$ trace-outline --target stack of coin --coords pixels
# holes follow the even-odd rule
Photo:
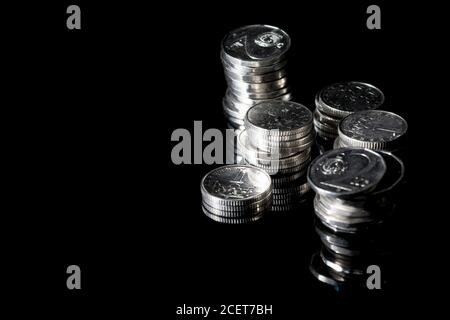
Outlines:
[[[301,104],[290,101],[270,100],[256,105],[249,109],[245,118],[245,130],[240,133],[238,139],[239,149],[246,163],[263,169],[272,176],[274,186],[272,211],[289,211],[295,209],[310,189],[309,185],[306,180],[306,170],[311,158],[311,147],[314,141],[312,126],[312,114],[310,110]]]
[[[366,149],[357,149],[341,148],[326,152],[314,160],[309,168],[307,177],[312,189],[316,192],[314,203],[315,214],[326,226],[333,230],[353,233],[367,229],[383,221],[390,212],[394,210],[393,202],[388,201],[393,189],[404,176],[404,166],[399,158],[389,153],[379,153]]]
[[[239,28],[229,33],[222,42],[221,58],[228,87],[223,102],[224,112],[227,118],[229,128],[240,130],[244,129],[244,117],[249,108],[262,101],[274,99],[287,100],[291,99],[290,87],[288,85],[286,69],[286,56],[290,46],[290,37],[281,29],[266,25],[251,25]]]
[[[400,148],[408,126],[406,121],[401,117],[391,112],[379,110],[368,110],[354,113],[344,118],[340,123],[338,129],[339,134],[334,143],[334,148],[346,147],[355,148],[366,148],[374,150],[396,151]]]
[[[315,100],[316,108],[314,114],[314,126],[317,133],[318,137],[326,141],[332,141],[338,136],[338,125],[343,118],[355,112],[359,111],[376,109],[382,105],[384,101],[384,95],[380,90],[370,84],[352,81],[353,82],[342,82],[333,84],[324,88],[317,93]]]
[[[277,100],[271,100],[256,105],[249,109],[245,118],[245,130],[241,132],[238,138],[238,144],[241,153],[247,163],[266,170],[270,175],[295,173],[300,171],[308,165],[310,159],[311,149],[314,138],[312,128],[312,113],[304,106],[296,102]]]
[[[272,203],[272,183],[269,175],[264,170],[250,166],[242,165],[230,165],[217,168],[205,175],[201,182],[202,206],[205,215],[218,222],[230,224],[240,224],[247,223],[259,220],[266,212],[270,211]]]

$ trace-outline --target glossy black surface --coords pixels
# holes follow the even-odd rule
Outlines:
[[[417,308],[428,310],[422,297],[435,292],[423,289],[423,285],[440,280],[423,269],[438,258],[425,243],[441,215],[434,214],[434,188],[428,188],[424,145],[433,132],[424,133],[424,104],[418,98],[423,81],[420,62],[426,60],[418,52],[421,42],[431,38],[422,25],[409,25],[415,16],[408,6],[394,7],[382,4],[382,30],[376,31],[366,29],[367,4],[270,2],[260,3],[233,1],[219,5],[187,2],[168,6],[82,2],[83,29],[77,33],[66,30],[65,23],[67,3],[35,5],[16,20],[24,23],[8,47],[17,51],[8,64],[16,69],[9,80],[14,98],[7,107],[17,112],[17,117],[7,119],[15,128],[10,131],[16,151],[12,153],[15,178],[9,189],[20,195],[14,202],[14,210],[4,213],[14,221],[4,227],[15,232],[3,244],[14,252],[13,258],[4,260],[16,272],[4,274],[20,297],[27,294],[40,307],[60,308],[74,317],[122,315],[127,319],[149,318],[176,319],[175,308],[180,305],[273,304],[274,319],[324,317],[361,319],[368,315],[402,315]],[[403,151],[406,173],[402,191],[396,198],[397,210],[390,225],[393,236],[389,266],[386,270],[386,283],[380,292],[336,290],[317,281],[309,271],[310,257],[320,249],[321,241],[315,230],[312,198],[294,213],[276,214],[251,225],[232,226],[215,223],[203,215],[201,205],[200,180],[214,165],[173,165],[169,154],[175,144],[169,140],[174,129],[185,128],[192,132],[195,120],[203,120],[203,129],[226,127],[221,104],[227,86],[219,56],[221,40],[231,29],[252,23],[265,23],[281,27],[292,39],[288,68],[293,100],[314,109],[314,95],[325,85],[339,81],[355,80],[371,83],[382,90],[386,99],[384,109],[398,113],[408,121],[408,140]],[[66,290],[66,267],[78,263],[83,271],[83,288],[79,293]]]

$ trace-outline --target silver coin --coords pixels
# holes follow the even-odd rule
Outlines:
[[[232,90],[228,89],[227,88],[226,95],[227,99],[230,101],[236,102],[242,104],[253,106],[262,102],[268,101],[271,100],[291,100],[292,98],[292,93],[290,92],[283,94],[274,98],[266,99],[253,99],[245,97],[240,96],[236,96]]]
[[[303,133],[309,131],[312,125],[313,116],[310,110],[301,104],[290,101],[274,100],[260,103],[248,110],[245,119],[245,126],[249,129],[266,135],[283,136]]]
[[[330,215],[323,211],[321,206],[316,204],[316,198],[314,201],[314,211],[316,215],[321,221],[324,224],[331,229],[335,231],[341,232],[356,233],[360,231],[368,228],[376,223],[380,222],[380,220],[376,220],[346,219],[342,219],[336,216]]]
[[[352,114],[341,121],[339,128],[339,132],[340,140],[345,144],[354,147],[366,148],[380,150],[390,149],[391,147],[395,146],[395,142],[399,140],[407,131],[407,122],[401,117],[394,113],[380,110],[369,110]]]
[[[287,150],[279,148],[269,149],[262,149],[258,146],[255,146],[249,138],[246,129],[239,134],[238,139],[238,145],[239,151],[249,159],[254,159],[259,160],[270,163],[276,162],[278,164],[285,163],[298,162],[302,162],[310,157],[310,148],[303,149],[299,152],[292,153],[288,152],[284,153],[281,151]],[[289,151],[294,149],[287,149]]]
[[[275,91],[278,91],[284,88],[288,85],[287,77],[285,77],[280,79],[269,82],[259,83],[253,84],[255,83],[248,83],[237,81],[229,81],[228,86],[231,90],[240,92],[249,93],[263,93]]]
[[[314,112],[314,118],[317,122],[329,125],[329,126],[337,128],[340,122],[340,119],[331,117],[323,113],[317,108],[316,108]]]
[[[336,83],[326,87],[320,91],[316,97],[316,107],[322,112],[333,117],[342,118],[354,112],[376,109],[382,105],[384,101],[384,95],[380,90],[372,85],[366,83],[351,81],[353,82],[344,82]]]
[[[291,141],[287,142],[278,142],[280,143],[266,141],[259,138],[252,137],[252,138],[245,138],[248,134],[246,129],[243,138],[242,145],[244,146],[248,143],[250,143],[257,148],[260,153],[265,153],[273,155],[279,155],[279,158],[283,158],[295,155],[310,149],[314,141],[313,137],[308,136],[303,139],[299,139],[297,144]],[[244,141],[247,139],[248,142]]]
[[[382,151],[377,151],[383,158],[386,164],[387,170],[381,181],[377,185],[375,189],[370,193],[369,197],[375,197],[386,194],[394,189],[402,180],[404,176],[405,172],[405,167],[403,163],[400,158],[393,154],[388,152]]]
[[[320,203],[321,208],[328,213],[337,216],[345,218],[345,217],[352,218],[370,218],[373,214],[364,208],[364,202],[362,203],[349,202],[343,201],[338,198],[333,198],[322,195],[317,195],[317,199]]]
[[[229,62],[223,52],[221,54],[222,63],[225,73],[234,73],[244,75],[261,75],[282,70],[287,64],[287,60],[283,60],[273,64],[267,66],[253,67],[249,67],[240,65],[236,65]]]
[[[332,133],[325,131],[324,131],[317,127],[314,127],[316,134],[321,138],[325,140],[334,140],[337,136],[337,134]]]
[[[261,201],[257,204],[247,207],[243,208],[229,207],[222,209],[217,208],[210,206],[207,202],[202,202],[203,207],[209,211],[209,212],[218,216],[230,218],[249,217],[261,214],[265,211],[269,210],[272,204],[272,198],[271,195],[269,200]]]
[[[285,69],[282,69],[277,71],[258,75],[251,75],[236,73],[230,70],[225,70],[225,77],[227,80],[227,82],[232,81],[243,82],[248,83],[259,84],[273,81],[281,79],[285,77],[287,73]]]
[[[272,187],[270,176],[263,170],[254,167],[242,165],[227,165],[215,169],[205,175],[201,182],[201,192],[204,201],[215,207],[220,205],[235,206],[243,206],[265,198],[271,193]]]
[[[227,59],[234,64],[240,64],[246,66],[258,67],[272,64],[283,59],[290,46],[290,37],[282,30],[276,27],[265,25],[249,25],[234,30],[225,36],[222,42],[222,49]]]
[[[251,106],[246,106],[246,109],[237,109],[234,104],[229,103],[225,98],[222,101],[223,109],[225,113],[227,116],[243,120],[245,117],[246,112],[247,112],[250,107]]]
[[[338,128],[325,123],[321,123],[315,119],[313,121],[314,127],[321,131],[324,131],[331,134],[336,135],[338,134]]]
[[[289,148],[306,147],[310,146],[310,143],[314,140],[314,136],[310,130],[307,134],[299,138],[289,139],[295,135],[289,136],[274,136],[262,135],[255,131],[250,129],[247,134],[251,136],[251,140],[254,144],[262,147],[265,146],[272,148]],[[288,139],[281,139],[279,138],[290,138]]]
[[[266,168],[274,170],[279,170],[286,169],[294,167],[297,167],[310,159],[310,150],[305,150],[305,151],[285,158],[273,159],[269,157],[253,157],[249,154],[243,153],[243,155],[247,162],[255,166],[262,168]]]
[[[263,100],[271,100],[279,97],[291,92],[291,88],[288,86],[277,90],[258,93],[249,92],[243,91],[239,91],[235,90],[232,88],[228,87],[228,91],[229,90],[231,95],[232,95],[238,100],[242,101],[242,99]]]
[[[289,157],[297,154],[299,151],[292,149],[283,149],[275,147],[271,148],[267,145],[263,145],[262,149],[259,144],[255,144],[249,136],[247,130],[242,130],[237,139],[238,145],[240,151],[246,158],[259,159],[270,161],[276,161],[280,159]]]
[[[260,164],[250,164],[245,158],[245,163],[249,165],[257,167],[263,170],[272,176],[273,175],[285,175],[294,174],[303,170],[309,165],[310,159],[308,159],[304,162],[297,166],[283,169],[280,169],[276,167],[272,166],[264,166]]]
[[[316,193],[327,195],[334,197],[345,197],[363,194],[374,189],[382,178],[386,171],[386,165],[382,156],[373,151],[364,149],[353,149],[343,148],[329,151],[318,157],[311,163],[307,176],[309,182]]]
[[[244,109],[248,110],[248,108],[257,104],[265,101],[266,100],[261,100],[251,99],[236,97],[236,96],[232,94],[232,91],[227,89],[225,96],[225,98],[229,104],[232,104],[235,108],[240,109]],[[291,100],[292,98],[292,94],[293,93],[289,92],[285,94],[275,98],[278,100]]]

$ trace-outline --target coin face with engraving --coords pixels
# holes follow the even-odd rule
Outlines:
[[[317,193],[334,197],[350,197],[360,195],[368,192],[374,189],[383,177],[386,171],[386,165],[382,156],[373,151],[365,149],[356,149],[342,148],[329,151],[315,159],[310,165],[307,176],[308,180],[312,187]]]
[[[229,33],[223,40],[222,45],[222,49],[226,59],[231,63],[245,66],[256,67],[270,65],[283,59],[290,46],[290,37],[282,30],[276,27],[265,25],[249,25],[237,29]]]
[[[365,83],[353,81],[349,82],[344,82],[336,83],[326,87],[320,91],[316,98],[316,107],[322,112],[330,116],[335,117],[342,118],[352,113],[365,110],[371,110],[379,108],[384,103],[384,95],[380,90],[372,85]]]
[[[369,110],[355,113],[343,119],[339,126],[339,133],[340,141],[349,146],[381,150],[385,150],[395,145],[398,140],[407,132],[407,122],[400,116],[391,112],[379,110]]]
[[[250,201],[257,201],[267,196],[271,190],[271,181],[270,177],[265,171],[255,167],[240,165],[231,165],[218,168],[208,173],[203,179],[201,183],[201,190],[205,201],[212,205],[215,203],[235,205],[248,203]]]
[[[306,133],[310,131],[313,119],[312,112],[306,107],[300,104],[290,101],[274,100],[260,103],[249,109],[246,115],[245,124],[248,129],[260,132],[263,134],[268,134],[269,132],[273,135],[290,135],[304,132]]]

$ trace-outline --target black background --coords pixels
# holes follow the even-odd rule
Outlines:
[[[11,127],[6,136],[11,143],[12,181],[9,189],[14,207],[11,213],[14,235],[8,238],[13,257],[4,263],[14,271],[4,276],[13,283],[13,297],[30,296],[39,308],[51,310],[61,317],[94,314],[153,315],[157,313],[163,318],[174,318],[177,305],[274,304],[274,318],[281,319],[313,312],[320,316],[332,314],[336,317],[363,316],[395,312],[400,314],[426,306],[424,295],[434,292],[425,288],[430,276],[425,270],[436,258],[422,240],[430,235],[428,212],[432,212],[431,190],[417,190],[426,185],[423,153],[413,151],[412,142],[421,141],[419,130],[431,115],[422,113],[431,103],[424,105],[423,92],[433,60],[423,52],[434,54],[431,27],[420,19],[436,9],[381,3],[382,30],[367,30],[366,25],[368,3],[316,3],[231,1],[219,3],[167,3],[163,5],[76,1],[82,12],[82,30],[66,30],[66,9],[70,2],[61,1],[56,4],[36,4],[14,8],[14,19],[9,25],[6,65],[11,68],[5,93],[11,96]],[[310,256],[318,247],[311,210],[249,226],[230,226],[212,223],[201,213],[199,185],[201,177],[214,167],[205,165],[175,165],[171,163],[171,132],[177,128],[186,128],[193,132],[193,120],[203,120],[203,128],[225,128],[220,102],[226,88],[219,56],[221,38],[229,31],[239,26],[255,23],[271,24],[286,30],[292,38],[289,65],[289,74],[295,100],[314,109],[314,94],[323,86],[336,81],[355,80],[369,82],[381,88],[386,97],[385,108],[403,115],[409,123],[409,144],[406,155],[408,181],[399,200],[393,278],[388,289],[357,296],[341,295],[320,284],[308,273]],[[66,267],[72,264],[80,265],[82,272],[82,291],[69,291],[66,287]]]

